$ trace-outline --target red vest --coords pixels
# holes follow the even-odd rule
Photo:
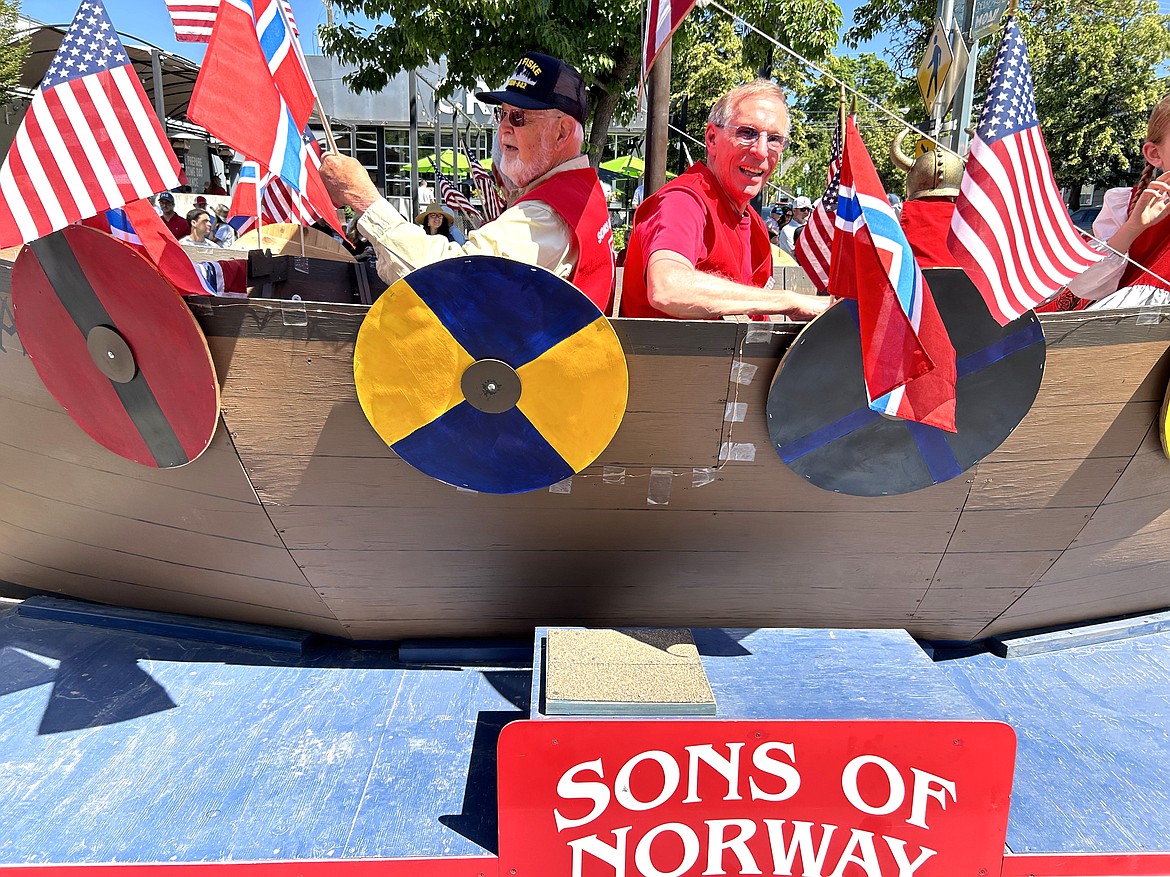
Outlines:
[[[1170,277],[1170,233],[1163,222],[1147,229],[1139,235],[1130,247],[1128,255],[1134,260],[1146,268],[1162,277]],[[1138,268],[1131,262],[1126,264],[1118,285],[1119,289],[1135,285],[1148,285],[1166,289],[1165,282]]]
[[[608,207],[598,176],[592,168],[565,171],[554,175],[519,199],[517,203],[528,201],[540,201],[549,205],[568,226],[578,254],[578,259],[569,280],[608,316],[613,297],[615,272],[615,261]]]
[[[634,227],[626,257],[620,310],[622,316],[671,319],[675,318],[654,308],[648,301],[645,276],[646,264],[650,254],[643,253],[641,236],[637,232],[637,223],[658,210],[662,194],[672,189],[685,188],[698,196],[705,210],[704,242],[708,255],[694,267],[700,271],[762,289],[773,276],[772,252],[766,227],[762,219],[753,211],[749,209],[750,233],[749,252],[744,252],[742,240],[737,231],[742,216],[726,195],[711,171],[699,161],[685,172],[644,200],[635,213]]]

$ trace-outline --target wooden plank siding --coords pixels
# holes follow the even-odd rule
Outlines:
[[[0,578],[47,589],[59,567],[65,592],[142,605],[142,591],[187,590],[167,608],[308,627],[360,638],[517,634],[548,624],[904,627],[918,636],[961,641],[1013,629],[1170,605],[1166,462],[1150,429],[1170,376],[1170,323],[1138,325],[1136,312],[1044,317],[1049,349],[1043,385],[1033,409],[1000,449],[961,477],[916,493],[884,498],[851,498],[816,489],[779,462],[767,434],[766,401],[770,379],[799,326],[726,323],[615,320],[629,363],[630,393],[627,416],[610,446],[563,490],[500,497],[457,490],[418,473],[386,447],[365,420],[353,387],[351,353],[365,308],[353,305],[201,300],[191,305],[207,335],[222,383],[223,426],[203,459],[165,474],[123,462],[88,440],[46,394],[22,354],[0,354]],[[671,471],[666,502],[649,502],[651,468]],[[64,511],[72,524],[55,532],[53,520]]]
[[[248,480],[222,424],[209,448],[193,463],[176,469],[158,470],[134,464],[107,451],[85,435],[45,389],[15,336],[6,337],[0,363],[4,387],[0,408],[0,579],[38,590],[151,609],[259,623],[283,624],[340,636],[344,630],[292,560]]]

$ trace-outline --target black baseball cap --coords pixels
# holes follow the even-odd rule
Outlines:
[[[560,60],[541,53],[529,52],[524,55],[504,87],[499,91],[477,93],[476,97],[482,102],[490,104],[506,104],[524,109],[556,109],[585,124],[588,112],[585,86],[580,73],[572,66]]]
[[[158,200],[163,201],[174,201],[174,195],[168,191],[164,191],[158,195]]]

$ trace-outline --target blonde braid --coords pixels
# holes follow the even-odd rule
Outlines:
[[[1170,93],[1162,98],[1152,111],[1148,122],[1145,141],[1156,144],[1164,139],[1170,131]],[[1153,178],[1155,168],[1147,162],[1137,183],[1133,188],[1128,206],[1127,215],[1132,212],[1139,196],[1146,189]]]

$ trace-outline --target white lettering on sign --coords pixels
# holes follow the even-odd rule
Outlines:
[[[869,815],[887,815],[901,806],[905,796],[905,785],[895,766],[886,759],[870,755],[861,755],[849,762],[842,775],[842,788],[848,800],[857,809]],[[858,788],[858,778],[861,768],[869,764],[875,765],[885,772],[889,790],[885,804],[871,804],[863,799]]]
[[[585,817],[576,820],[566,819],[558,810],[553,810],[558,832],[571,828],[583,826],[594,820],[609,806],[610,794],[608,786],[601,782],[578,782],[573,778],[584,771],[593,771],[600,779],[604,778],[601,758],[577,765],[569,769],[558,781],[557,794],[561,799],[576,799],[585,798],[593,801],[594,807]]]
[[[756,809],[752,818],[708,819],[689,823],[666,821],[634,833],[632,824],[565,839],[572,858],[572,877],[583,877],[587,861],[592,875],[600,862],[616,877],[677,877],[694,871],[705,857],[704,877],[723,877],[729,864],[739,865],[732,873],[759,876],[761,863],[778,877],[843,877],[851,864],[870,877],[912,877],[937,851],[900,838],[836,824],[769,818]],[[567,768],[556,785],[561,805],[553,810],[558,833],[588,826],[615,806],[628,813],[647,813],[672,802],[674,806],[702,804],[705,800],[782,802],[796,797],[802,785],[794,743],[764,741],[745,753],[745,741],[684,746],[685,757],[654,748],[631,755],[618,769],[610,785],[602,757]],[[906,776],[890,760],[874,754],[862,754],[851,759],[840,773],[840,788],[852,809],[867,816],[888,816],[901,809],[904,823],[927,831],[932,802],[941,811],[958,798],[955,782],[911,766]]]
[[[626,762],[618,773],[614,790],[617,803],[631,811],[645,811],[654,809],[669,799],[679,787],[681,774],[678,763],[668,753],[657,750],[651,750],[635,756]],[[661,767],[663,774],[662,788],[655,797],[647,801],[642,801],[635,797],[630,788],[630,781],[633,771],[638,765],[647,760],[656,762]]]
[[[912,862],[909,857],[905,840],[882,835],[878,845],[874,833],[854,828],[842,851],[830,857],[830,843],[839,826],[797,821],[786,831],[786,820],[764,819],[767,832],[770,873],[779,877],[843,877],[849,864],[858,865],[870,877],[883,877],[883,854],[888,854],[896,867],[898,877],[911,877],[937,852],[921,846]],[[738,867],[737,874],[761,876],[760,862],[747,844],[757,832],[757,824],[751,819],[704,820],[705,838],[693,827],[679,822],[664,823],[648,830],[636,843],[633,853],[634,874],[644,877],[681,877],[697,864],[705,841],[707,856],[704,877],[721,877],[728,873],[724,866],[724,853],[734,854]],[[612,830],[612,843],[595,834],[568,841],[572,856],[571,877],[583,877],[586,856],[609,867],[615,877],[626,877],[631,825]],[[675,848],[682,844],[677,862],[664,862],[652,855],[657,839],[673,835]],[[819,840],[813,841],[818,830]]]

